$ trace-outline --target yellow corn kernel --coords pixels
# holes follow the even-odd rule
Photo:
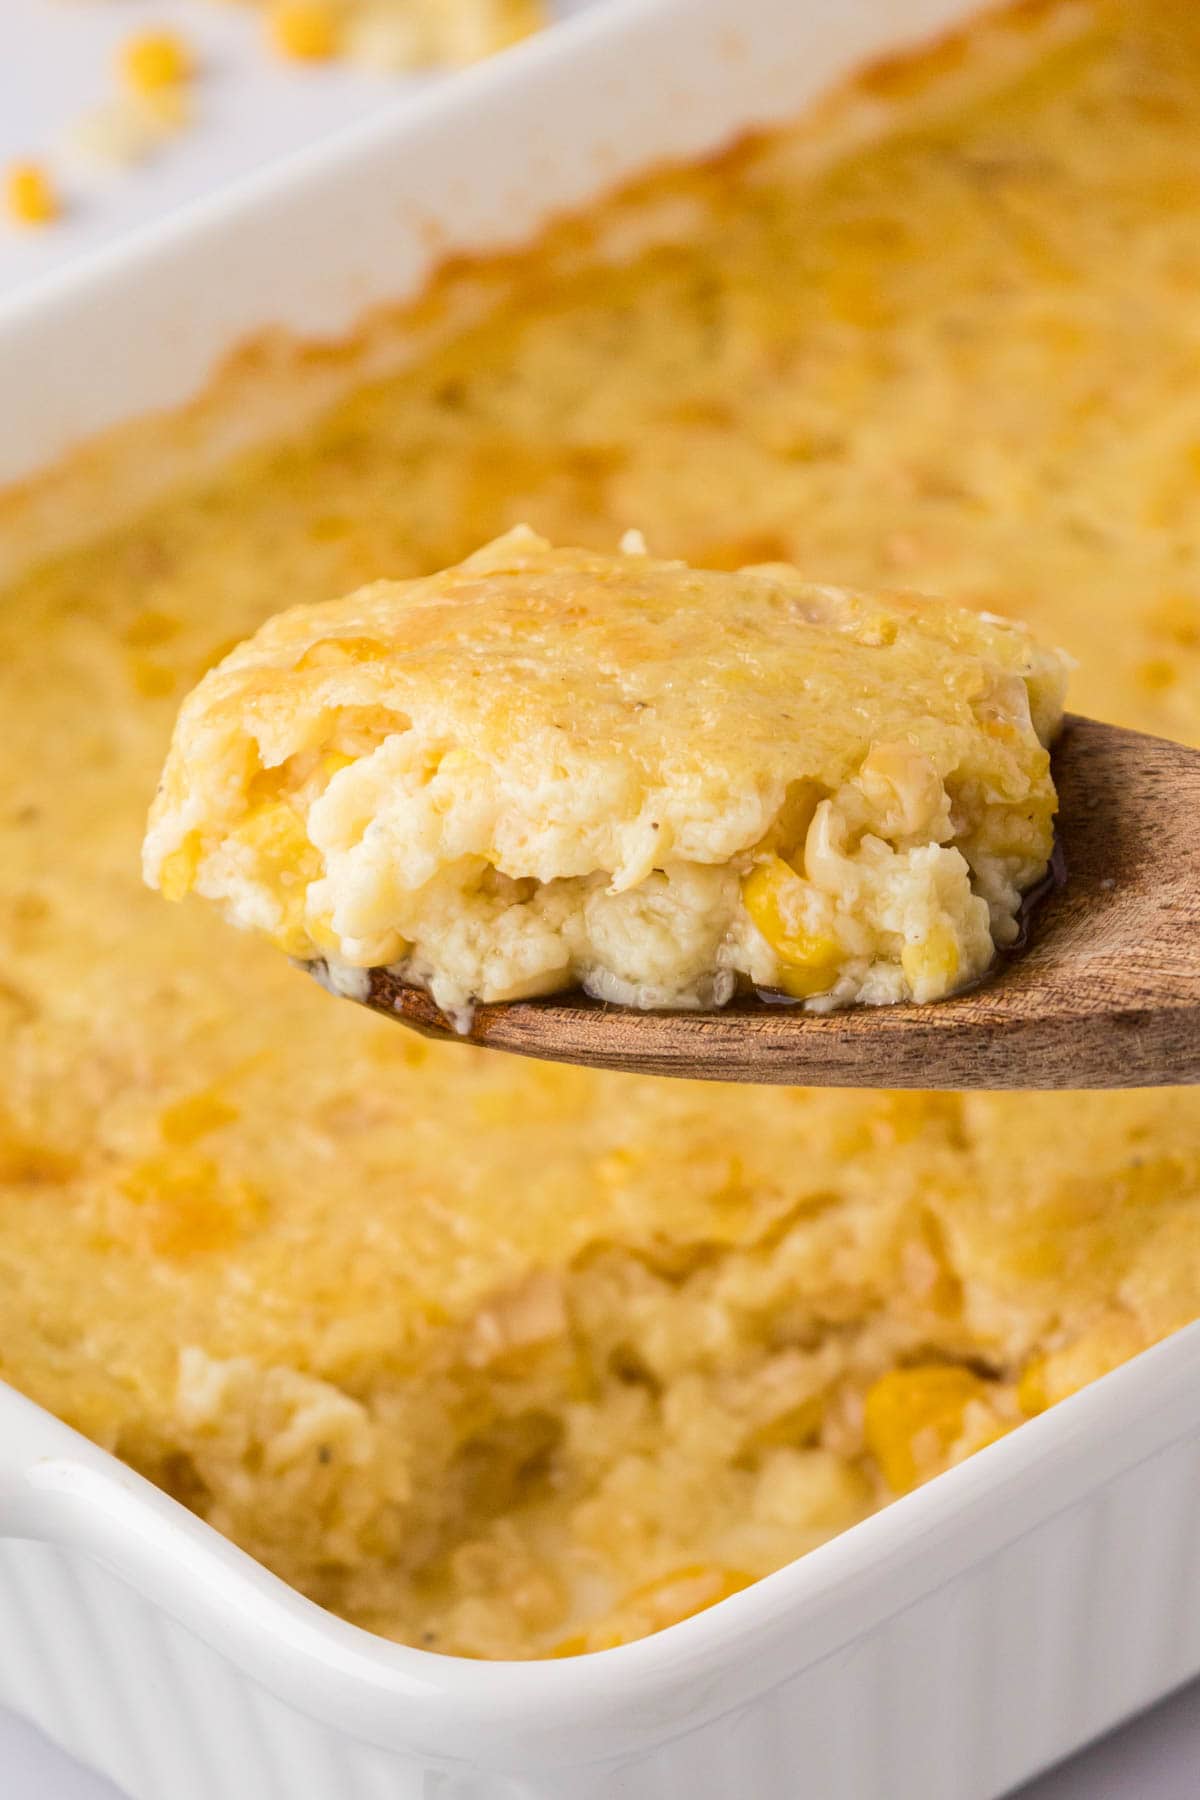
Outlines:
[[[333,925],[330,915],[306,917],[303,927],[307,937],[318,949],[331,953],[339,953],[341,949],[341,940]],[[391,960],[400,960],[398,956]]]
[[[275,867],[275,872],[289,871],[298,874],[312,866],[318,855],[308,839],[303,820],[286,801],[272,800],[254,808],[230,836],[234,841],[252,849]]]
[[[742,1444],[743,1451],[765,1451],[778,1447],[788,1447],[805,1444],[815,1439],[820,1428],[825,1409],[825,1394],[819,1393],[806,1398],[771,1417],[748,1433]]]
[[[1200,600],[1188,594],[1175,594],[1163,599],[1149,615],[1148,623],[1154,632],[1169,639],[1173,644],[1185,649],[1200,649]]]
[[[811,939],[811,960],[807,967],[801,964],[788,964],[781,967],[778,978],[780,989],[792,998],[805,999],[825,993],[833,986],[841,951],[834,939],[821,937]]]
[[[279,925],[269,933],[269,941],[284,955],[302,960],[308,960],[312,957],[313,940],[305,922],[302,904],[298,906],[288,905],[284,911]]]
[[[147,610],[137,614],[130,622],[122,635],[126,645],[136,649],[156,648],[167,642],[178,634],[181,627],[180,621],[171,615],[153,610]]]
[[[920,749],[904,741],[884,741],[873,744],[861,766],[860,779],[868,796],[888,811],[890,829],[911,835],[930,830],[944,806],[944,788],[936,767]]]
[[[354,759],[350,756],[338,751],[328,751],[322,756],[320,764],[321,773],[329,780],[343,769],[351,764]]]
[[[474,56],[463,56],[462,60],[478,60],[496,50],[519,41],[544,27],[548,21],[544,0],[507,0],[494,20],[490,20],[482,29],[484,34],[476,44]]]
[[[246,808],[244,822],[257,817],[269,803],[274,804],[283,796],[290,793],[296,787],[294,766],[289,760],[266,768],[257,767],[249,777],[246,788]]]
[[[899,628],[896,620],[887,616],[881,612],[864,610],[855,628],[855,640],[866,646],[876,648],[889,646],[895,642]]]
[[[916,998],[946,993],[957,977],[960,966],[958,943],[952,930],[941,921],[931,927],[926,937],[918,942],[905,944],[901,953],[901,969]]]
[[[268,29],[272,44],[281,54],[293,60],[312,61],[329,60],[338,51],[338,32],[335,19],[329,7],[310,0],[282,0],[268,13]]]
[[[324,952],[342,956],[344,940],[335,928],[332,913],[311,914],[300,907],[289,911],[288,918],[296,923],[297,932],[302,924],[307,947],[303,949],[289,949],[288,953],[295,956],[312,957],[314,947]],[[358,964],[361,969],[385,967],[399,963],[411,954],[412,945],[394,930],[372,934],[367,940],[360,940]]]
[[[700,1563],[674,1570],[630,1592],[612,1617],[560,1641],[550,1652],[554,1657],[565,1657],[607,1649],[644,1637],[695,1615],[751,1585],[757,1577],[744,1571]]]
[[[1033,1416],[1047,1409],[1052,1402],[1047,1381],[1047,1357],[1039,1355],[1031,1359],[1022,1371],[1017,1384],[1016,1397],[1021,1411],[1028,1416]]]
[[[151,31],[135,35],[122,46],[119,58],[119,72],[125,84],[135,92],[144,95],[177,86],[189,79],[193,71],[192,57],[186,43],[176,34],[169,31]]]
[[[177,678],[174,670],[160,662],[139,652],[128,652],[127,665],[131,681],[139,697],[151,699],[168,697],[175,689]]]
[[[78,1172],[79,1164],[76,1157],[53,1146],[23,1136],[10,1134],[7,1127],[0,1125],[0,1182],[38,1187],[64,1185]]]
[[[311,954],[312,940],[305,919],[307,886],[322,873],[323,859],[308,838],[303,819],[285,800],[268,800],[255,807],[230,835],[232,843],[251,849],[260,861],[259,878],[272,888],[280,909],[280,923],[270,935],[275,946],[288,956],[305,957]]]
[[[971,1402],[989,1402],[989,1387],[983,1379],[962,1367],[933,1364],[894,1369],[879,1377],[865,1395],[864,1431],[867,1444],[891,1490],[902,1494],[939,1469],[964,1429],[964,1415]]]
[[[742,901],[752,922],[781,961],[780,986],[791,996],[803,999],[829,990],[844,955],[837,940],[828,934],[810,932],[794,922],[801,908],[806,885],[793,869],[777,855],[757,864],[742,883]]]
[[[442,775],[462,776],[480,768],[479,760],[470,750],[457,745],[446,751],[437,764],[437,774]]]
[[[50,223],[60,215],[61,205],[51,178],[44,168],[34,162],[21,162],[9,166],[5,178],[5,200],[8,212],[14,221],[23,225],[37,226]]]
[[[1151,692],[1161,692],[1173,685],[1178,680],[1180,671],[1178,665],[1166,658],[1158,657],[1148,659],[1139,664],[1136,671],[1136,677],[1140,685]]]
[[[777,978],[779,989],[791,997],[803,1000],[827,992],[833,984],[836,971],[831,963],[820,959],[807,968],[800,965],[782,965]]]
[[[243,1220],[253,1218],[262,1208],[257,1196],[241,1184],[225,1185],[214,1161],[187,1150],[175,1149],[147,1158],[131,1167],[119,1186],[124,1197],[134,1205],[137,1223],[154,1252],[172,1259],[228,1248],[239,1237]]]
[[[655,1579],[632,1591],[626,1604],[633,1610],[653,1621],[652,1629],[657,1630],[691,1617],[752,1584],[755,1577],[749,1573],[716,1565],[699,1564],[683,1567]]]
[[[192,888],[200,861],[201,844],[199,833],[193,831],[188,833],[181,844],[164,858],[158,873],[159,890],[167,900],[174,902],[182,901]]]
[[[187,1147],[209,1133],[231,1122],[238,1117],[237,1110],[210,1088],[184,1097],[166,1107],[161,1114],[159,1122],[162,1136],[171,1145]]]
[[[311,645],[299,658],[296,664],[298,670],[364,663],[380,660],[388,654],[388,646],[381,640],[369,637],[322,638]]]

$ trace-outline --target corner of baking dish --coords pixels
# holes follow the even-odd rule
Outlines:
[[[502,1755],[517,1742],[530,1762],[634,1754],[685,1730],[698,1717],[733,1710],[866,1636],[909,1605],[1197,1429],[1200,1400],[1200,1325],[1195,1323],[889,1507],[710,1611],[627,1646],[562,1661],[481,1663],[389,1643],[337,1618],[295,1592],[167,1495],[11,1389],[0,1386],[0,1538],[30,1538],[93,1558],[279,1698],[328,1724],[378,1744],[445,1757],[459,1752],[466,1731],[478,1756]]]

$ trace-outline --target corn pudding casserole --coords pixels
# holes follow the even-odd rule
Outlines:
[[[342,990],[373,965],[397,968],[460,1019],[474,1000],[510,1000],[579,983],[594,997],[640,1007],[721,1005],[740,982],[778,989],[815,1007],[938,998],[984,972],[998,943],[1014,941],[1021,896],[1047,870],[1055,799],[1046,744],[1061,719],[1064,662],[1006,620],[933,602],[818,587],[784,564],[722,574],[650,558],[636,539],[618,556],[554,547],[520,527],[450,569],[420,581],[376,583],[340,600],[278,614],[206,676],[182,708],[147,832],[145,874],[172,899],[194,889],[298,959],[323,960]]]
[[[789,561],[815,582],[866,592],[905,586],[1016,619],[1076,657],[1080,710],[1194,742],[1200,731],[1200,12],[1182,0],[1085,5],[982,25],[923,64],[882,66],[855,93],[878,129],[823,162],[804,129],[658,180],[497,268],[475,317],[276,447],[245,453],[122,524],[14,579],[0,611],[3,1088],[0,1103],[0,1374],[125,1459],[322,1604],[395,1638],[473,1656],[524,1657],[597,1648],[664,1626],[781,1565],[1200,1314],[1200,1104],[1193,1093],[929,1096],[704,1086],[534,1064],[420,1041],[298,979],[269,943],[143,890],[137,858],[146,809],[183,694],[277,608],[444,569],[523,520],[552,542],[610,552],[633,520],[659,555],[713,571]],[[975,80],[998,39],[1031,47]]]

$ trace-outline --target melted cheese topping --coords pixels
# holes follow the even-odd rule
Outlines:
[[[1077,656],[1080,711],[1200,741],[1200,15],[1183,0],[1128,0],[990,97],[942,103],[961,46],[926,71],[881,70],[864,92],[901,113],[896,131],[814,174],[811,138],[786,136],[649,189],[632,212],[648,229],[601,267],[558,239],[507,267],[491,314],[305,432],[17,582],[0,610],[0,923],[4,1077],[0,1095],[0,1373],[141,1468],[316,1598],[407,1641],[489,1656],[577,1649],[655,1628],[787,1560],[1200,1313],[1200,1100],[1188,1093],[960,1097],[721,1089],[566,1070],[421,1042],[300,982],[270,947],[143,890],[136,865],[146,809],[182,694],[276,608],[444,567],[523,519],[552,540],[609,550],[633,520],[660,554],[712,569],[781,558],[830,583],[869,590],[903,584],[1018,617]]]

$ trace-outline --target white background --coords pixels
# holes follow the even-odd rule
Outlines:
[[[259,24],[247,8],[214,6],[197,0],[0,0],[0,163],[26,156],[48,159],[61,171],[69,213],[62,223],[43,233],[0,228],[0,291],[33,284],[81,253],[133,231],[215,186],[381,107],[397,105],[433,76],[399,80],[341,68],[284,66],[263,52]],[[64,156],[60,142],[73,120],[114,94],[113,52],[124,35],[147,23],[175,25],[201,56],[195,127],[164,146],[151,162],[102,178]],[[1198,1685],[1024,1791],[1021,1800],[1200,1800],[1200,1692]],[[0,1795],[5,1800],[115,1800],[115,1790],[67,1760],[27,1725],[0,1712]],[[562,14],[602,0],[561,0],[554,10]]]

